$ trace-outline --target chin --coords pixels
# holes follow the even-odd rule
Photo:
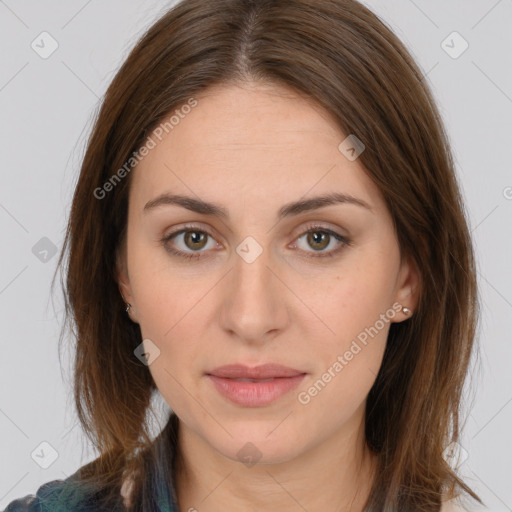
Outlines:
[[[216,446],[216,449],[224,456],[234,461],[243,462],[248,468],[255,464],[275,464],[287,462],[295,458],[300,452],[296,437],[283,430],[278,435],[277,432],[268,436],[269,433],[275,426],[270,429],[262,426],[260,428],[244,429],[243,433],[238,433],[230,430],[233,437],[226,440],[226,437],[221,444]]]

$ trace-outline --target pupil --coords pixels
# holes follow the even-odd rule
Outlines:
[[[202,238],[204,238],[204,234],[197,232],[190,232],[189,231],[188,236],[191,240],[192,244],[196,244],[200,243]]]
[[[324,243],[327,236],[327,234],[326,233],[318,232],[312,232],[311,235],[313,239],[314,244],[318,244],[319,242],[322,246],[319,248],[321,249],[325,247],[325,242],[323,245],[322,242],[322,238],[324,238]]]

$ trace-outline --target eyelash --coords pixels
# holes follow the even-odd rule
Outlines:
[[[205,234],[212,238],[215,238],[208,231],[193,225],[185,225],[183,228],[168,235],[161,239],[160,241],[168,252],[176,256],[189,260],[203,258],[208,256],[202,256],[202,252],[195,252],[189,253],[175,249],[169,246],[168,242],[175,237],[181,234],[189,232],[193,232]],[[333,237],[338,241],[341,242],[341,246],[337,249],[332,250],[328,252],[321,252],[305,257],[318,258],[334,257],[335,256],[346,247],[352,245],[351,240],[329,229],[317,224],[306,226],[306,231],[296,238],[299,239],[310,233],[319,232],[327,234]]]

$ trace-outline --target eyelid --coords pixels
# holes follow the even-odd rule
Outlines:
[[[296,236],[294,236],[293,246],[297,247],[297,240],[305,236],[309,233],[317,231],[318,232],[325,232],[332,238],[334,238],[338,241],[339,245],[336,249],[332,249],[329,251],[307,251],[299,250],[300,256],[308,259],[313,258],[325,259],[331,257],[335,257],[347,247],[352,245],[352,241],[349,237],[338,232],[335,228],[331,228],[319,222],[312,221],[305,226],[301,227],[300,233]]]
[[[338,226],[333,226],[326,222],[318,221],[308,221],[305,225],[301,225],[293,234],[294,239],[316,228],[319,231],[324,231],[337,234],[341,237],[348,239],[349,238],[348,234],[344,235],[339,231],[344,231]]]
[[[337,227],[331,227],[326,223],[319,221],[308,221],[305,226],[303,225],[295,230],[293,235],[294,239],[312,229],[325,230],[323,231],[333,232],[344,238],[349,239],[349,234],[344,235],[338,232],[341,228]],[[162,238],[168,238],[174,235],[176,235],[189,230],[203,231],[213,238],[215,238],[210,227],[196,223],[185,223],[185,224],[166,235]]]
[[[210,228],[204,227],[199,224],[186,224],[172,231],[161,239],[161,242],[166,243],[177,236],[190,231],[194,231],[204,233],[213,240],[214,240],[217,245],[221,242],[217,241]],[[202,252],[200,251],[196,251],[196,255]],[[190,254],[194,254],[194,252],[190,252]],[[179,252],[178,250],[175,252]]]

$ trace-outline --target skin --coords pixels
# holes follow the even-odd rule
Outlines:
[[[176,470],[180,510],[258,510],[361,511],[367,498],[376,461],[363,442],[365,402],[381,364],[391,322],[400,322],[410,317],[399,311],[308,404],[299,403],[297,394],[311,387],[365,329],[373,325],[396,302],[414,311],[417,301],[418,271],[406,257],[402,262],[393,223],[380,192],[358,160],[350,161],[337,148],[346,137],[331,117],[312,102],[283,87],[252,83],[211,88],[196,98],[199,102],[132,171],[126,244],[118,255],[118,280],[123,299],[131,304],[130,317],[140,325],[143,339],[150,339],[161,352],[148,367],[162,396],[180,419],[179,448],[185,463]],[[243,363],[252,366],[273,361],[308,373],[299,387],[269,405],[255,408],[238,406],[221,396],[204,373],[224,364]],[[352,204],[335,204],[276,221],[277,211],[286,203],[335,191],[349,194],[370,204],[371,210]],[[201,214],[170,204],[144,212],[144,204],[165,192],[188,195],[220,204],[229,210],[229,220]],[[160,239],[183,228],[184,223],[194,223],[189,237],[197,230],[212,233],[201,244],[181,234],[166,244],[190,254],[202,253],[202,257],[194,261],[169,254]],[[323,244],[305,235],[312,221],[351,240],[333,258],[312,256],[336,251],[341,245],[332,235]],[[250,264],[237,254],[236,247],[250,235],[264,251]],[[256,465],[245,465],[236,454],[250,441],[262,455]]]

